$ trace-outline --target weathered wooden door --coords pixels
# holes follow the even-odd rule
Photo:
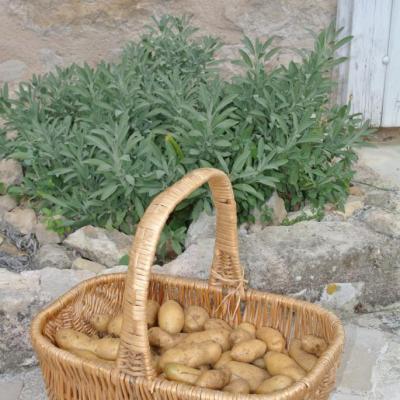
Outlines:
[[[338,0],[337,27],[344,27],[344,34],[354,37],[350,44],[340,50],[341,55],[349,57],[349,61],[339,67],[339,102],[343,103],[351,99],[353,112],[362,112],[366,118],[371,120],[371,125],[386,127],[400,126],[400,0]]]

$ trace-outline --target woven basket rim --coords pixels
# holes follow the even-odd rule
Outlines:
[[[292,395],[307,394],[308,390],[318,385],[326,372],[333,367],[332,363],[341,353],[344,340],[344,330],[340,319],[334,314],[318,305],[282,295],[249,288],[245,293],[244,301],[251,301],[251,297],[258,295],[268,296],[271,300],[285,303],[289,302],[296,306],[305,307],[311,311],[321,314],[330,321],[335,330],[333,339],[324,355],[319,358],[315,367],[302,379],[284,390],[266,395],[251,394],[247,395],[240,395],[192,386],[182,383],[169,381],[158,377],[151,381],[143,377],[137,377],[131,376],[125,372],[114,367],[91,360],[81,358],[67,351],[60,349],[43,334],[43,330],[50,316],[57,314],[67,305],[75,300],[77,296],[82,295],[82,289],[100,284],[104,284],[126,279],[126,272],[107,274],[90,278],[80,282],[60,297],[51,303],[37,314],[32,321],[31,330],[31,338],[35,349],[40,348],[50,353],[55,357],[60,354],[68,364],[83,364],[91,369],[102,369],[108,373],[123,374],[126,379],[138,382],[145,382],[152,385],[152,390],[159,389],[168,391],[173,390],[178,386],[190,389],[192,395],[201,400],[206,392],[211,396],[217,392],[226,400],[241,399],[262,398],[266,400],[290,399]],[[171,280],[181,283],[189,283],[216,291],[223,291],[220,287],[210,285],[206,280],[196,279],[153,273],[151,278],[158,281]]]

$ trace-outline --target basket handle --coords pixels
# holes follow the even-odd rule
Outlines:
[[[158,241],[163,228],[169,216],[177,205],[199,187],[208,181],[216,210],[216,237],[213,261],[208,285],[235,286],[244,282],[239,260],[238,247],[236,205],[230,180],[225,173],[217,169],[207,168],[200,168],[189,173],[176,183],[154,198],[146,210],[137,228],[129,256],[129,266],[126,280],[123,307],[123,319],[120,349],[118,357],[117,368],[124,370],[132,376],[154,378],[157,374],[153,366],[148,336],[148,329],[146,321],[146,312],[149,283]]]

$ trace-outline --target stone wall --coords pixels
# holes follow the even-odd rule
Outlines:
[[[225,57],[234,56],[243,34],[253,37],[258,36],[264,38],[277,35],[276,44],[284,48],[278,61],[284,63],[295,56],[289,49],[294,47],[298,48],[311,47],[313,40],[307,29],[318,31],[335,18],[337,0],[168,0],[0,0],[0,83],[8,82],[12,85],[22,79],[27,79],[34,73],[42,73],[51,70],[54,66],[86,61],[92,64],[102,59],[115,59],[127,41],[137,38],[152,15],[159,16],[165,13],[180,15],[185,13],[194,14],[194,23],[205,33],[221,37],[225,44],[221,54]]]

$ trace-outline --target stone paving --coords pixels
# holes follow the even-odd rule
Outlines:
[[[349,318],[345,321],[346,343],[343,359],[338,375],[337,387],[330,400],[400,400],[400,307],[387,311],[369,314],[364,314]],[[0,400],[47,400],[39,368],[34,368],[15,374],[7,374],[0,377]]]

